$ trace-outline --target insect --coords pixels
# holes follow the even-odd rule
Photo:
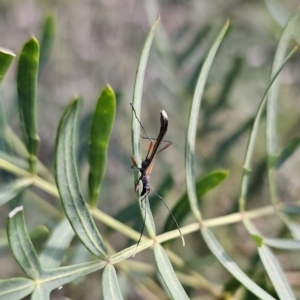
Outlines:
[[[180,234],[182,240],[183,246],[185,246],[185,242],[182,234],[178,224],[173,214],[165,202],[162,197],[155,193],[150,187],[150,175],[152,171],[156,155],[171,146],[172,142],[163,140],[168,128],[168,118],[167,113],[163,110],[160,111],[160,130],[157,138],[155,139],[150,137],[144,128],[137,116],[134,106],[130,103],[135,116],[141,127],[146,136],[142,138],[147,138],[150,142],[148,150],[146,157],[142,162],[141,167],[138,167],[136,160],[132,156],[131,158],[133,165],[131,166],[137,168],[140,172],[140,176],[138,181],[135,185],[135,192],[138,192],[139,188],[139,181],[141,181],[143,187],[140,196],[143,197],[141,201],[142,205],[146,198],[151,191],[161,200],[168,210],[172,216]],[[140,237],[138,241],[137,248],[142,238],[146,220],[146,207],[145,209],[145,215]],[[168,143],[165,146],[158,150],[159,147],[162,142]],[[152,140],[156,140],[154,144]]]

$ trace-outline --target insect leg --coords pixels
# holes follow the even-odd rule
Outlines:
[[[146,206],[144,205],[143,204],[144,199],[146,203],[146,200],[147,202],[146,197],[147,197],[149,193],[147,193],[143,198],[141,201],[141,206],[143,210],[144,208],[145,212],[144,219],[142,227],[140,236],[136,246],[135,251],[132,257],[135,257],[136,253],[138,247],[140,242],[143,235],[144,227],[145,229],[146,217]]]

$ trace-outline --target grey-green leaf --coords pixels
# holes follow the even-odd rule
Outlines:
[[[202,227],[201,231],[204,241],[205,239],[206,244],[210,250],[223,266],[225,268],[240,282],[250,291],[255,295],[261,299],[268,300],[275,299],[267,293],[261,288],[244,273],[228,255],[216,239],[213,234],[208,228]]]
[[[25,223],[24,218],[23,207],[19,206],[9,213],[9,218],[7,228],[7,233],[10,246],[14,256],[19,265],[28,276],[32,279],[39,279],[40,275],[42,272],[41,266],[37,255],[29,236]]]
[[[263,238],[263,242],[264,244],[273,248],[281,249],[286,250],[300,250],[300,240],[285,239],[269,238]]]
[[[102,279],[102,283],[103,299],[105,300],[109,300],[113,299],[116,300],[123,299],[119,286],[116,272],[114,266],[110,264],[108,264],[105,268],[103,272]]]
[[[289,42],[292,37],[292,29],[295,21],[299,15],[300,11],[299,8],[289,21],[285,27],[280,38],[276,51],[274,59],[270,76],[270,83],[273,82],[269,89],[267,97],[268,98],[267,103],[266,128],[266,143],[267,155],[271,157],[276,156],[277,152],[277,133],[276,124],[278,95],[279,83],[280,83],[279,78],[272,80],[278,70],[284,62]],[[268,167],[273,167],[272,165]]]
[[[105,171],[107,158],[107,152],[109,141],[110,136],[113,124],[115,118],[116,104],[116,100],[114,92],[112,88],[108,84],[103,90],[100,95],[98,99],[93,119],[90,133],[89,156],[90,173],[89,174],[89,202],[91,206],[97,206],[98,199],[101,185]]]
[[[80,187],[75,156],[75,137],[76,123],[78,108],[78,99],[76,98],[67,108],[60,122],[57,134],[56,142],[55,173],[56,181],[59,192],[65,212],[75,232],[83,243],[91,253],[98,257],[103,258],[107,258],[107,251],[103,241],[85,202]]]
[[[155,244],[154,248],[154,252],[156,264],[160,276],[163,281],[168,292],[172,297],[172,299],[176,299],[180,300],[189,299],[189,298],[186,293],[176,275],[168,257],[163,248],[160,244]]]
[[[97,271],[105,267],[107,261],[103,261],[95,260],[97,261],[92,261],[84,263],[69,266],[65,266],[53,269],[45,270],[46,274],[44,282],[43,281],[40,287],[47,291],[51,291],[71,282],[76,279],[89,274]]]
[[[196,86],[190,111],[189,122],[188,126],[186,143],[185,156],[186,181],[187,187],[187,191],[189,198],[191,209],[198,221],[201,219],[201,215],[197,205],[197,197],[195,187],[194,157],[195,155],[195,144],[197,125],[198,117],[203,93],[207,77],[211,66],[217,51],[223,38],[224,37],[229,25],[229,22],[226,22],[225,26],[223,27],[212,46],[207,55],[200,72]]]
[[[3,80],[5,75],[9,68],[15,56],[15,54],[11,51],[7,49],[1,48],[0,49],[0,84],[1,84]]]
[[[32,180],[28,178],[23,178],[4,186],[0,187],[0,205],[2,205],[17,196],[25,187],[29,186],[32,182]]]
[[[251,165],[253,152],[256,139],[261,118],[266,104],[267,98],[268,93],[272,85],[283,68],[288,61],[296,51],[298,47],[295,47],[288,55],[282,63],[277,71],[272,78],[265,92],[261,102],[255,116],[254,122],[250,132],[250,134],[247,147],[244,161],[242,181],[241,184],[241,189],[239,202],[240,210],[244,210],[246,203],[246,196],[248,188],[249,181],[249,177],[251,172]]]
[[[141,104],[142,99],[143,85],[145,72],[150,50],[154,36],[155,30],[159,22],[159,16],[148,34],[142,50],[136,74],[135,83],[133,93],[132,103],[135,109],[138,118],[140,118]],[[140,126],[132,111],[131,137],[132,145],[132,154],[140,167],[141,161],[140,136]],[[140,209],[144,219],[144,211],[146,211],[146,226],[149,233],[151,237],[155,237],[156,233],[155,226],[149,203],[148,196],[144,202],[144,210],[141,206],[141,201],[139,201]],[[135,183],[138,182],[138,170],[134,167],[134,173]]]
[[[29,153],[30,172],[35,173],[36,171],[36,165],[37,157],[40,141],[37,131],[36,118],[36,98],[37,82],[39,59],[39,43],[33,36],[24,46],[20,55],[18,66],[17,83],[19,106],[20,121],[25,140],[26,147]]]
[[[60,265],[65,252],[68,247],[74,236],[74,232],[67,218],[58,224],[51,234],[42,252],[39,257],[40,262],[42,266],[46,269],[58,267]]]
[[[273,285],[278,295],[281,300],[296,300],[296,299],[287,280],[281,267],[277,259],[267,246],[263,245],[260,247],[258,247],[258,251],[262,262]]]
[[[0,296],[1,300],[22,299],[33,291],[35,287],[35,282],[27,278],[13,278],[5,280],[0,280]]]

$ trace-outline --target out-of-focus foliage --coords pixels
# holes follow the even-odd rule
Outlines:
[[[13,296],[18,300],[35,289],[34,280],[44,278],[46,283],[34,292],[33,299],[45,298],[54,288],[53,297],[67,297],[75,299],[125,298],[162,299],[182,297],[213,299],[253,299],[254,295],[284,299],[300,297],[299,231],[299,171],[300,167],[299,138],[300,84],[299,51],[294,54],[276,80],[274,86],[278,84],[275,127],[278,153],[266,153],[265,122],[272,123],[265,111],[261,112],[250,168],[243,168],[248,139],[261,100],[270,82],[272,63],[276,68],[299,41],[299,19],[295,20],[280,60],[273,62],[282,32],[299,5],[295,0],[281,1],[151,1],[11,1],[0,0],[0,47],[12,50],[0,49],[0,266],[0,296],[15,288]],[[180,223],[187,245],[183,248],[173,219],[153,192],[149,197],[158,242],[170,245],[166,251],[157,244],[153,250],[139,252],[133,260],[129,258],[136,249],[127,247],[138,240],[144,217],[140,212],[134,191],[134,178],[131,168],[131,106],[136,72],[143,43],[158,14],[161,21],[155,30],[142,87],[141,121],[151,138],[156,138],[159,130],[159,111],[163,109],[169,114],[169,127],[165,138],[174,144],[156,157],[151,176],[151,189],[162,196]],[[206,81],[196,130],[195,151],[190,162],[196,178],[202,178],[196,183],[197,200],[192,211],[201,210],[202,219],[200,226],[192,215],[186,189],[184,152],[189,149],[186,145],[189,114],[196,85],[209,50],[227,19],[231,22],[214,59]],[[238,212],[242,176],[248,175],[245,214]],[[108,83],[117,97],[102,98],[103,109],[94,110],[99,94]],[[64,111],[70,118],[67,128],[60,127],[56,142],[56,132]],[[149,140],[141,138],[142,159],[146,156]],[[74,94],[81,100],[66,111],[69,101]],[[140,249],[151,249],[151,240],[141,240]],[[241,220],[248,210],[253,223],[242,224]],[[275,213],[269,199],[279,202]],[[58,286],[79,279],[57,291]],[[90,170],[96,174],[89,184]],[[63,206],[55,185],[55,174]],[[98,200],[100,184],[101,190],[98,207],[94,207]],[[14,259],[25,272],[21,274]],[[107,265],[107,253],[113,257]],[[277,282],[282,283],[280,294]],[[277,192],[271,191],[274,183]],[[30,51],[23,48],[25,42]],[[96,271],[104,268],[103,274]]]

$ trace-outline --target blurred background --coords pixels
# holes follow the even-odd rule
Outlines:
[[[116,92],[117,100],[116,118],[111,137],[106,174],[101,189],[99,208],[140,231],[141,223],[133,187],[133,176],[131,168],[131,139],[130,135],[132,91],[140,53],[147,34],[159,13],[161,18],[148,62],[144,86],[141,121],[151,137],[157,136],[159,128],[159,110],[165,109],[169,117],[169,128],[166,138],[174,144],[158,157],[151,176],[151,186],[172,207],[185,191],[184,150],[188,118],[193,92],[202,61],[212,42],[226,21],[230,20],[230,28],[218,52],[207,81],[199,119],[195,168],[197,177],[215,169],[227,169],[231,173],[224,183],[205,197],[201,205],[204,218],[218,217],[235,211],[248,135],[257,108],[268,85],[269,75],[277,45],[283,27],[299,5],[298,1],[256,1],[221,0],[211,1],[154,1],[82,0],[38,1],[0,0],[0,46],[10,49],[18,55],[24,43],[33,35],[41,42],[42,35],[46,20],[53,22],[53,41],[39,73],[37,114],[39,134],[41,138],[40,159],[53,174],[53,164],[56,130],[64,109],[76,92],[82,97],[78,128],[78,145],[77,150],[79,174],[83,190],[87,194],[87,176],[89,170],[87,160],[88,132],[92,113],[101,90],[108,82]],[[278,118],[279,152],[292,139],[299,136],[300,55],[296,53],[280,75],[281,85],[279,95]],[[179,240],[172,243],[172,249],[213,282],[222,285],[229,282],[231,278],[210,254],[197,234],[187,236],[187,247],[183,249]],[[269,203],[266,172],[264,126],[261,126],[254,156],[256,167],[253,171],[248,208],[260,207]],[[249,258],[256,250],[240,224],[216,229],[214,233],[222,239],[222,245],[245,270],[251,263]],[[16,59],[1,87],[1,117],[21,138],[16,102]],[[294,201],[299,198],[299,185],[300,155],[299,150],[278,172],[278,186],[281,202]],[[99,288],[101,272],[96,272],[80,282],[68,285],[54,297],[64,295],[74,299],[99,299],[101,292]],[[10,209],[8,204],[0,208],[1,238],[0,279],[22,275],[11,255],[5,239],[6,216]],[[30,199],[25,205],[28,230],[34,230],[37,226],[44,225],[51,230],[57,221],[54,216],[45,222],[45,216]],[[162,233],[168,213],[156,197],[150,197],[158,233]],[[120,271],[119,278],[125,299],[145,299],[137,287],[130,289],[132,282]],[[117,252],[134,243],[100,224],[100,230],[105,232]],[[261,229],[266,235],[277,236],[282,226],[275,216],[264,219]],[[284,253],[279,253],[286,272],[300,267]],[[144,251],[136,257],[142,261],[153,261],[152,251]],[[299,26],[295,26],[295,41],[291,41],[290,50],[294,47],[299,39]],[[9,149],[1,143],[1,151],[20,156],[15,149]],[[55,205],[52,198],[33,189],[35,194]],[[8,174],[1,173],[1,185],[12,179]],[[149,143],[142,141],[144,157]],[[37,239],[35,246],[40,248],[44,239]],[[201,291],[191,290],[193,296],[201,295]],[[193,217],[185,219],[186,224],[193,222]],[[71,253],[77,251],[74,243]],[[26,193],[23,197],[27,199],[31,196]],[[72,262],[69,256],[65,263]]]

